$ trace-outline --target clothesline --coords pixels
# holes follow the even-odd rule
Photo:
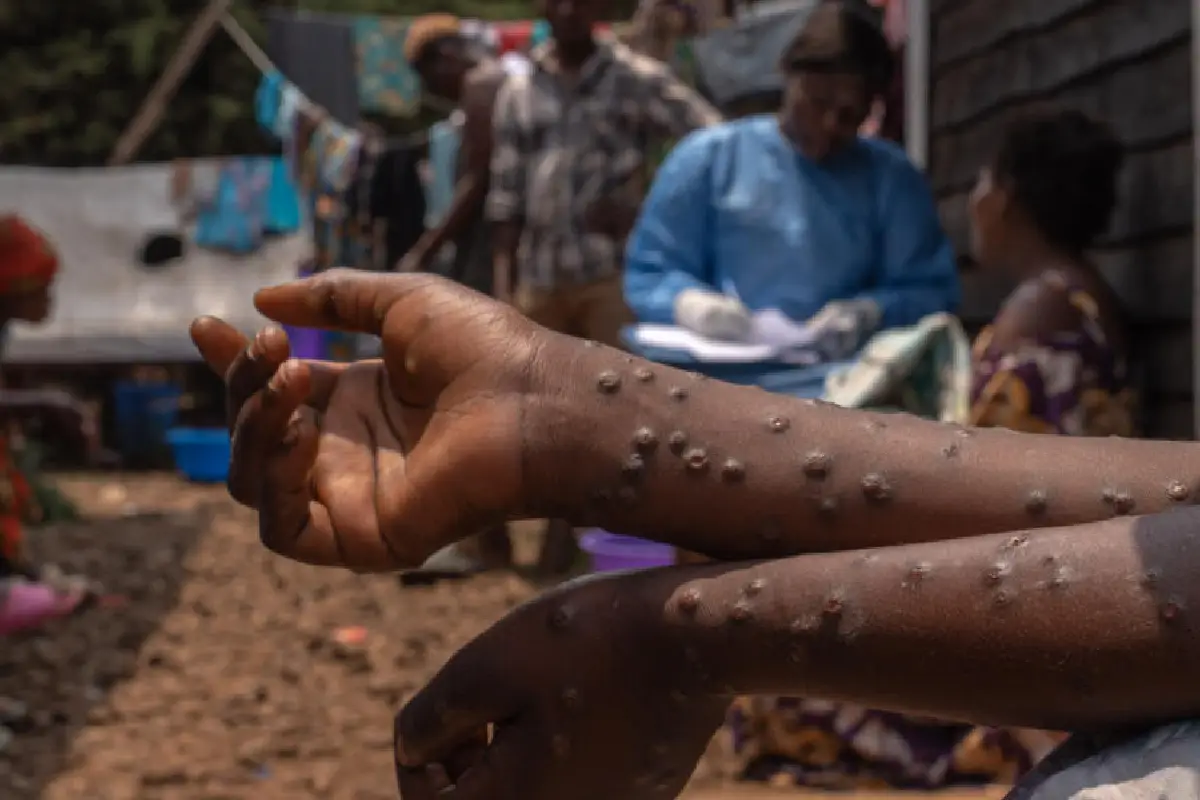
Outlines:
[[[268,55],[263,51],[240,23],[230,13],[226,12],[220,16],[219,23],[236,45],[263,75],[280,72]],[[388,138],[385,143],[390,147],[421,147],[427,145],[430,139],[430,134],[427,130],[401,137]],[[421,100],[437,110],[449,114],[457,109],[454,105],[426,94]]]

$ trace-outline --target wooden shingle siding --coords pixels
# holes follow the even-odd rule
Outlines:
[[[944,223],[956,247],[965,252],[968,242],[966,199],[977,173],[994,151],[1008,121],[1045,103],[1075,107],[1110,123],[1128,149],[1119,210],[1096,258],[1129,313],[1144,394],[1146,434],[1192,439],[1192,387],[1193,160],[1191,82],[1191,4],[1185,0],[930,0],[933,47],[931,66],[930,175]],[[964,318],[972,329],[991,318],[1012,285],[999,276],[972,272],[964,274]]]

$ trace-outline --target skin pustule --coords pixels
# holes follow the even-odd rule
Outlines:
[[[1080,523],[1161,511],[1193,502],[1200,488],[1200,448],[1188,443],[1018,435],[1004,430],[973,430],[895,414],[869,414],[720,383],[565,336],[550,335],[540,350],[530,379],[537,389],[522,412],[527,496],[522,510],[651,538],[721,559],[752,559],[885,546]],[[732,540],[725,531],[742,529],[745,535]]]
[[[662,656],[678,661],[683,695],[764,693],[822,697],[985,724],[1085,730],[1195,716],[1200,710],[1198,614],[1200,598],[1200,512],[1188,509],[1150,517],[1112,520],[1071,529],[1054,529],[865,551],[805,556],[770,562],[695,566],[661,571],[645,578],[639,593],[650,600],[661,628],[654,637]]]

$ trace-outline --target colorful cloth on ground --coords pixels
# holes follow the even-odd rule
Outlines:
[[[56,252],[45,235],[16,215],[0,215],[0,295],[26,291],[52,284],[59,267],[59,260]]]
[[[1049,284],[1049,290],[1064,292],[1072,308],[1078,312],[1080,327],[1024,343],[1016,350],[1002,350],[994,345],[992,328],[985,329],[976,340],[973,354],[975,365],[970,423],[977,426],[1000,427],[1026,432],[1086,436],[1135,436],[1135,394],[1129,383],[1129,370],[1125,359],[1108,340],[1095,299],[1087,292],[1070,284],[1062,273],[1053,272],[1033,280]],[[1039,287],[1029,284],[1016,292],[1035,290]]]
[[[355,45],[358,62],[359,105],[366,110],[405,116],[416,115],[421,103],[421,85],[419,77],[405,59],[406,41],[409,35],[410,23],[406,20],[392,19],[370,16],[355,17],[354,26]]]
[[[935,314],[925,317],[915,326],[884,331],[872,337],[851,365],[837,369],[826,378],[824,400],[848,408],[883,408],[900,410],[925,418],[960,424],[968,422],[972,368],[970,342],[957,318],[949,314]]]
[[[1017,779],[1054,748],[1061,737],[1037,731],[992,729],[916,718],[888,712],[874,711],[848,704],[790,698],[755,697],[736,700],[728,718],[745,779],[767,783],[781,788],[808,787],[839,790],[893,788],[930,789],[955,784],[1007,783]]]

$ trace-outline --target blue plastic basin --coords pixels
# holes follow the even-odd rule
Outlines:
[[[230,436],[227,430],[222,428],[173,428],[166,434],[173,453],[176,467],[189,481],[201,483],[214,483],[223,482],[227,479],[231,448]]]

